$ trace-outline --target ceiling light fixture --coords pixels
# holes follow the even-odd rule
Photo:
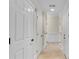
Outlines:
[[[50,11],[55,11],[55,9],[50,9]]]

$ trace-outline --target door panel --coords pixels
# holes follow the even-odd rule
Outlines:
[[[15,55],[15,59],[24,59],[24,50],[22,49],[20,50],[18,50]]]
[[[16,25],[15,26],[15,33],[16,39],[14,40],[23,40],[23,33],[24,35],[23,30],[23,22],[24,18],[23,20],[23,14],[20,12],[16,12],[16,16],[15,21]]]
[[[14,0],[15,7],[20,8],[18,9],[22,10],[24,9],[24,5],[25,1],[24,3],[25,0]]]
[[[27,2],[27,0],[26,1],[22,0],[10,0],[10,23],[9,21],[10,25],[10,37],[11,43],[9,47],[10,55],[9,54],[10,59],[32,59],[36,58],[34,57],[36,53],[36,49],[37,51],[36,47],[36,43],[35,42],[37,41],[35,32],[36,28],[36,20],[35,16],[36,18],[35,11],[30,12],[29,13],[28,8],[32,9],[32,5],[28,2],[28,4],[26,4]],[[33,9],[35,9],[34,7]]]

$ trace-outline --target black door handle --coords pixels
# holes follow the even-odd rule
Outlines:
[[[9,46],[11,43],[11,39],[9,37]]]

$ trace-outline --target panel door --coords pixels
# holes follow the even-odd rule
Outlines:
[[[32,10],[34,10],[34,6],[33,8],[32,5],[28,2],[30,1],[24,0],[10,0],[10,15],[9,13],[10,17],[9,23],[10,27],[9,25],[10,29],[10,35],[9,33],[10,37],[10,41],[9,52],[10,54],[9,55],[10,59],[35,59],[35,52],[36,54],[35,50],[36,52],[35,47],[37,46],[34,46],[36,41],[36,31],[35,33],[36,29],[36,24],[35,26],[36,22],[35,16],[36,18],[35,13],[36,12]]]

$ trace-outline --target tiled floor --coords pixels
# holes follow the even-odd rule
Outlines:
[[[66,59],[65,55],[64,54],[59,47],[55,44],[50,43],[46,46],[48,47],[43,50],[45,51],[43,51],[39,54],[38,59]]]

